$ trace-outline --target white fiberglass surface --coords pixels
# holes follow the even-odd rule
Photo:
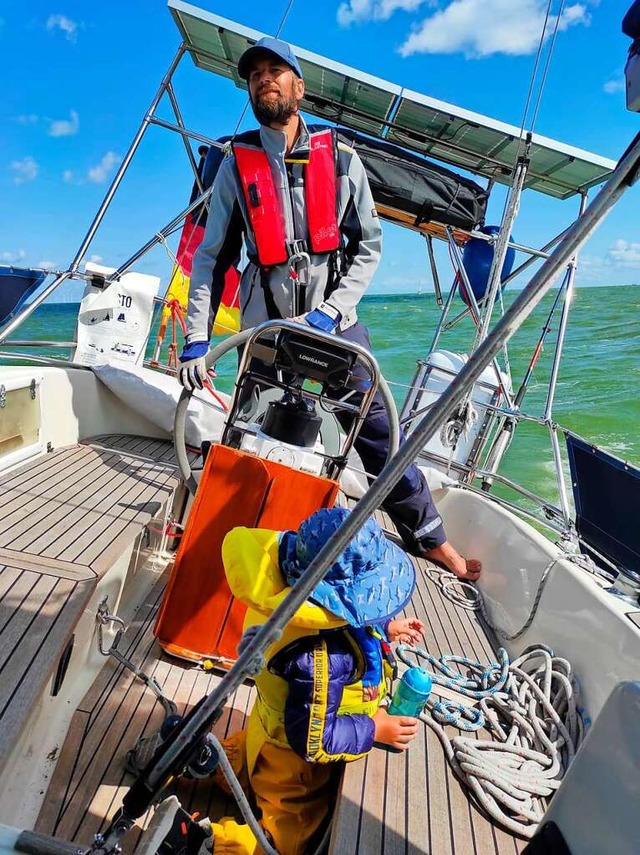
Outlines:
[[[513,642],[499,640],[514,658],[529,645],[542,643],[551,646],[555,653],[570,660],[582,686],[585,705],[590,716],[595,718],[618,681],[640,679],[640,630],[626,617],[630,607],[604,590],[591,575],[565,559],[560,558],[549,573],[535,618],[525,633]],[[545,568],[561,554],[557,547],[527,524],[493,502],[471,492],[453,489],[438,504],[449,537],[462,554],[482,560],[483,571],[479,584],[492,623],[508,634],[514,634],[528,621]]]

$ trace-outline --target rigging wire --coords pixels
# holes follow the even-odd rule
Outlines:
[[[531,118],[527,132],[527,136],[533,134],[546,84],[559,26],[565,6],[565,0],[561,0],[556,16],[545,61],[540,80],[537,82],[539,68],[541,64],[544,45],[549,33],[554,0],[548,0],[546,11],[524,106],[514,166],[511,177],[515,184],[525,141],[525,128],[528,122],[528,114],[537,84],[537,89]],[[500,222],[504,223],[512,196],[512,192],[506,192]],[[506,343],[502,349],[506,370],[510,372],[510,362],[508,348]],[[501,313],[504,314],[504,306],[502,292],[502,288],[498,285],[497,290]],[[484,317],[483,311],[480,318]]]
[[[530,129],[533,133],[542,97],[546,83],[551,61],[555,46],[556,39],[565,4],[565,0],[561,0],[560,7],[557,14],[554,29],[552,34],[540,85],[538,95],[535,106]]]
[[[528,122],[528,116],[535,89],[545,41],[547,37],[554,0],[548,0],[547,8],[534,63],[530,78],[530,83],[525,102],[519,136],[519,141],[521,145]],[[532,116],[527,131],[533,133],[546,83],[551,61],[555,47],[555,42],[564,10],[566,0],[560,0],[560,5],[555,20],[541,78],[538,84]],[[521,153],[518,149],[518,158]]]
[[[545,41],[548,35],[548,31],[554,0],[548,0],[546,11],[529,85],[522,116],[514,169],[511,176],[514,177],[521,154],[529,112],[535,89]],[[537,86],[537,91],[531,121],[527,130],[529,134],[533,133],[546,83],[558,31],[565,5],[565,0],[561,0],[554,26],[541,78]],[[502,215],[503,220],[509,201],[509,193],[504,200]]]
[[[525,103],[520,130],[519,140],[522,141],[527,120],[530,105],[536,83],[536,79],[545,39],[553,2],[553,0],[548,0],[547,8],[533,67],[531,74],[529,87]]]

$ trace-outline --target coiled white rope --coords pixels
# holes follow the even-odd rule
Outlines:
[[[440,432],[440,440],[444,446],[450,447],[454,450],[461,435],[467,439],[474,424],[478,419],[478,412],[473,406],[470,398],[466,402],[461,404],[445,423]]]
[[[532,837],[546,809],[546,803],[559,785],[583,738],[585,728],[590,723],[580,703],[580,689],[569,662],[553,655],[553,651],[542,645],[531,647],[510,664],[505,650],[499,650],[500,662],[485,666],[462,657],[432,657],[425,649],[401,645],[396,650],[399,659],[407,665],[415,664],[409,657],[426,660],[437,670],[431,674],[433,683],[478,700],[479,709],[459,711],[458,718],[442,710],[447,704],[430,700],[420,717],[437,735],[454,772],[471,790],[481,807],[498,823],[512,832],[526,838]],[[450,741],[442,723],[469,730],[484,726],[494,739],[477,739],[472,736],[455,736]],[[451,671],[452,663],[470,670],[467,676]],[[471,728],[465,723],[475,718],[475,727]],[[453,708],[464,708],[463,704],[454,704]]]
[[[425,568],[425,572],[428,578],[441,589],[445,597],[458,606],[471,611],[481,610],[482,604],[482,596],[476,585],[462,580],[449,571],[429,563]]]

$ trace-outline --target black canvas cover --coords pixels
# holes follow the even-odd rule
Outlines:
[[[13,317],[27,300],[43,282],[48,272],[38,269],[25,269],[2,265],[0,269],[0,326]]]
[[[338,138],[356,149],[364,164],[379,213],[387,218],[415,227],[431,222],[469,230],[481,225],[484,221],[488,196],[488,192],[478,184],[424,158],[387,142],[371,139],[360,134],[339,128]]]

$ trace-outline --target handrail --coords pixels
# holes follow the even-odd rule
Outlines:
[[[9,352],[4,353],[0,352],[0,361],[6,359],[18,361],[19,360],[26,360],[30,363],[35,363],[51,367],[87,371],[92,371],[91,366],[84,365],[79,363],[72,362],[67,359],[61,359],[54,357],[47,357],[34,354],[9,353]]]
[[[44,340],[12,340],[4,343],[4,347],[76,347],[78,342],[68,342]]]

